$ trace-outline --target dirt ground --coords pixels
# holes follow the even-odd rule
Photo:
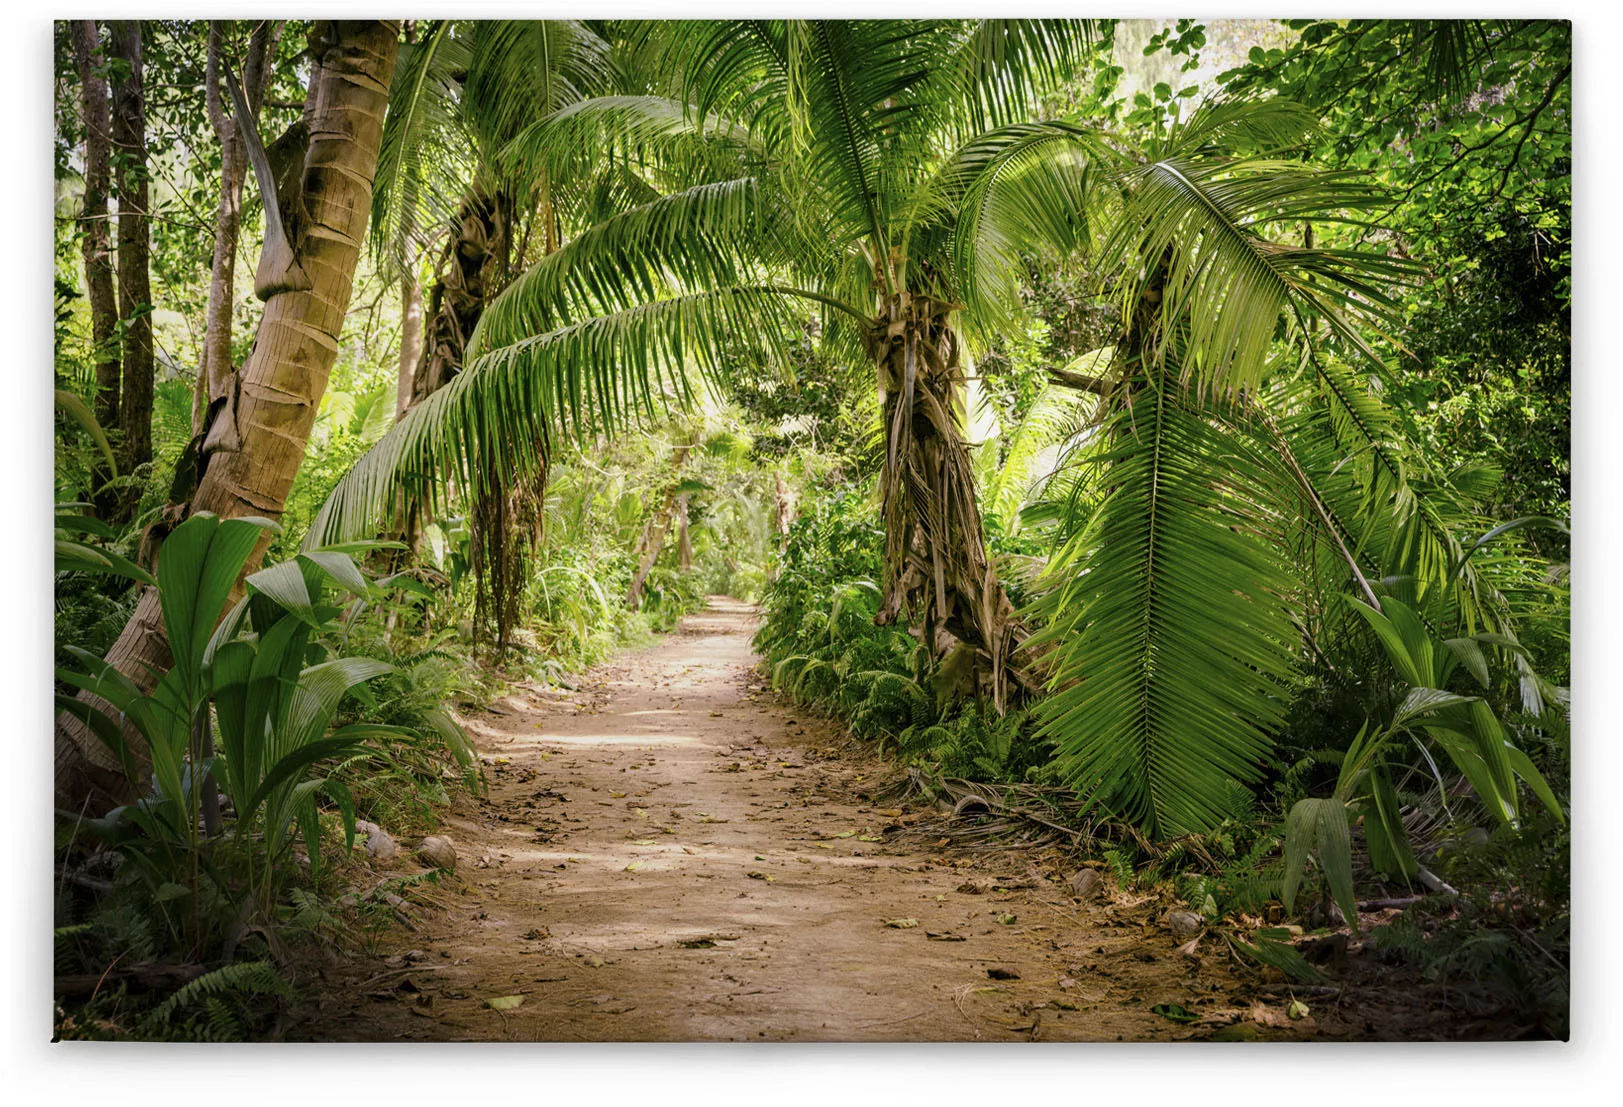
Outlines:
[[[1072,895],[1070,867],[1054,853],[953,856],[930,837],[930,823],[948,817],[933,807],[888,807],[874,797],[897,770],[769,691],[748,644],[757,616],[746,604],[719,598],[652,647],[622,655],[592,672],[574,693],[527,686],[467,721],[491,779],[488,798],[461,802],[443,828],[460,854],[457,872],[409,908],[410,926],[388,935],[374,956],[352,955],[316,970],[284,1036],[296,1040],[619,1041],[717,1040],[968,1041],[1174,1040],[1235,1033],[1248,1038],[1343,1037],[1349,1029],[1284,1018],[1290,995],[1236,964],[1215,937],[1191,961],[1159,923],[1167,907],[1114,889],[1083,902]],[[420,869],[403,840],[401,860],[369,876],[372,882]],[[1151,1009],[1177,1003],[1199,1022],[1174,1022]]]

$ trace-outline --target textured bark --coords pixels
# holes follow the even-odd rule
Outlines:
[[[205,433],[210,406],[222,405],[229,395],[235,366],[232,354],[232,318],[235,301],[234,279],[240,230],[242,193],[247,166],[243,140],[237,120],[224,99],[222,61],[227,22],[213,20],[210,25],[205,80],[207,112],[221,148],[222,161],[202,361],[194,395],[193,435]],[[251,113],[257,117],[282,24],[263,20],[253,28],[241,77],[244,94]]]
[[[449,381],[462,368],[466,345],[488,301],[504,285],[510,222],[509,206],[504,196],[474,193],[462,202],[458,227],[442,256],[437,278],[431,289],[422,350],[413,375],[410,406],[414,406]]]
[[[781,470],[774,473],[775,486],[774,495],[774,522],[775,530],[782,540],[786,541],[793,521],[796,497],[790,489]]]
[[[230,413],[236,448],[211,447],[206,471],[193,500],[193,511],[210,511],[222,517],[280,515],[298,468],[335,356],[367,222],[382,125],[397,46],[398,24],[391,21],[347,21],[317,25],[311,34],[312,76],[305,107],[311,138],[304,160],[303,197],[311,222],[298,261],[314,282],[309,290],[277,293],[266,304],[253,350],[241,372],[237,402]],[[59,716],[56,731],[57,806],[97,813],[131,794],[108,751],[72,719]],[[107,659],[139,684],[150,687],[154,679],[146,666],[162,671],[171,663],[156,594],[149,588]],[[249,562],[250,570],[258,564],[269,541],[268,535]]]
[[[689,525],[689,496],[685,494],[679,497],[677,509],[678,547],[678,568],[685,573],[692,569],[693,557]]]
[[[108,84],[101,70],[105,63],[95,20],[74,20],[70,29],[81,85],[81,119],[85,134],[84,202],[80,219],[83,235],[81,243],[95,351],[96,394],[92,408],[105,429],[118,426],[120,362],[115,336],[118,318],[109,217],[111,127]]]
[[[947,322],[954,306],[926,296],[904,292],[892,296],[868,334],[883,396],[887,452],[880,483],[886,538],[883,600],[876,621],[887,626],[903,619],[926,646],[940,656],[960,643],[973,652],[978,683],[986,688],[999,712],[1006,706],[1008,677],[1025,678],[1009,661],[1011,651],[1025,636],[986,553],[969,452],[961,431],[963,377],[957,337]]]
[[[423,303],[421,287],[417,280],[414,249],[407,245],[407,270],[400,282],[400,292],[402,304],[401,333],[398,366],[396,421],[405,415],[412,401],[415,370],[422,353],[423,341]]]
[[[544,492],[549,473],[545,447],[537,467],[511,474],[500,486],[477,490],[469,510],[471,564],[476,582],[474,622],[476,641],[493,641],[499,653],[513,645],[512,632],[520,623],[522,598],[531,574],[531,558],[541,535]],[[487,628],[493,628],[494,636],[487,635]]]
[[[146,155],[141,22],[122,19],[111,24],[112,53],[127,67],[112,87],[111,139],[116,165],[112,177],[119,210],[117,267],[119,313],[123,330],[119,425],[122,433],[118,454],[121,471],[128,473],[151,459],[151,418],[154,375],[154,352],[151,317],[149,191]]]

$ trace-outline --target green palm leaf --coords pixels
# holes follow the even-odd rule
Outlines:
[[[765,286],[738,286],[644,303],[613,314],[594,317],[484,353],[447,384],[410,411],[339,482],[312,523],[306,546],[314,548],[370,534],[406,491],[425,496],[437,506],[439,493],[453,479],[467,492],[503,487],[541,462],[552,438],[614,430],[687,402],[703,379],[723,384],[730,364],[727,355],[741,344],[754,343],[766,358],[782,358],[775,345],[801,292]]]
[[[1282,712],[1281,686],[1290,670],[1295,636],[1283,599],[1289,587],[1288,567],[1251,521],[1275,476],[1265,458],[1206,418],[1195,395],[1162,376],[1145,380],[1105,427],[1110,446],[1092,460],[1108,466],[1105,496],[1090,524],[1054,563],[1051,605],[1055,620],[1040,639],[1054,641],[1052,695],[1038,707],[1044,733],[1054,741],[1066,778],[1086,796],[1157,835],[1205,830],[1224,817],[1231,781],[1254,781]]]

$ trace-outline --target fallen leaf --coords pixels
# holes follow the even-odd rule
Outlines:
[[[1309,1007],[1297,999],[1293,998],[1287,1009],[1287,1017],[1294,1021],[1302,1019],[1308,1016],[1310,1012]]]
[[[883,925],[888,928],[907,929],[918,927],[918,919],[904,917],[886,920],[883,920]]]
[[[639,807],[637,808],[633,808],[633,813],[636,817],[643,818],[649,818],[649,813],[644,809]]]
[[[870,835],[863,835],[858,837],[858,841],[863,842],[879,842],[883,840],[882,837]]]
[[[637,872],[639,871],[644,867],[640,861],[634,861],[625,866],[624,872]]]
[[[1286,1028],[1290,1026],[1291,1022],[1284,1013],[1270,1008],[1259,1001],[1254,1001],[1248,1016],[1252,1022],[1265,1026],[1276,1028]]]
[[[1171,1003],[1173,1004],[1157,1004],[1150,1008],[1151,1012],[1159,1015],[1171,1021],[1182,1023],[1188,1023],[1198,1021],[1200,1016],[1191,1012],[1181,1004]]]
[[[485,1006],[494,1010],[503,1011],[515,1009],[523,1003],[524,997],[521,993],[490,998],[485,1001]]]
[[[1014,967],[1000,966],[995,966],[986,970],[987,977],[996,980],[1016,980],[1021,979],[1020,973]]]
[[[930,932],[928,930],[926,936],[928,940],[952,942],[960,942],[966,940],[964,936],[950,931]]]
[[[1017,921],[1017,915],[1010,913],[1003,913],[996,916],[996,921],[1002,925],[1014,925]]]
[[[857,832],[854,830],[847,830],[833,834],[833,837],[843,839],[855,836]]]
[[[611,791],[610,795],[612,799],[626,798],[627,793],[623,791]]]

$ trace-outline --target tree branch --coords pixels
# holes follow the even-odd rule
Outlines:
[[[1102,397],[1110,395],[1113,389],[1113,383],[1104,379],[1056,367],[1047,367],[1045,371],[1051,383],[1070,388],[1095,394]]]

